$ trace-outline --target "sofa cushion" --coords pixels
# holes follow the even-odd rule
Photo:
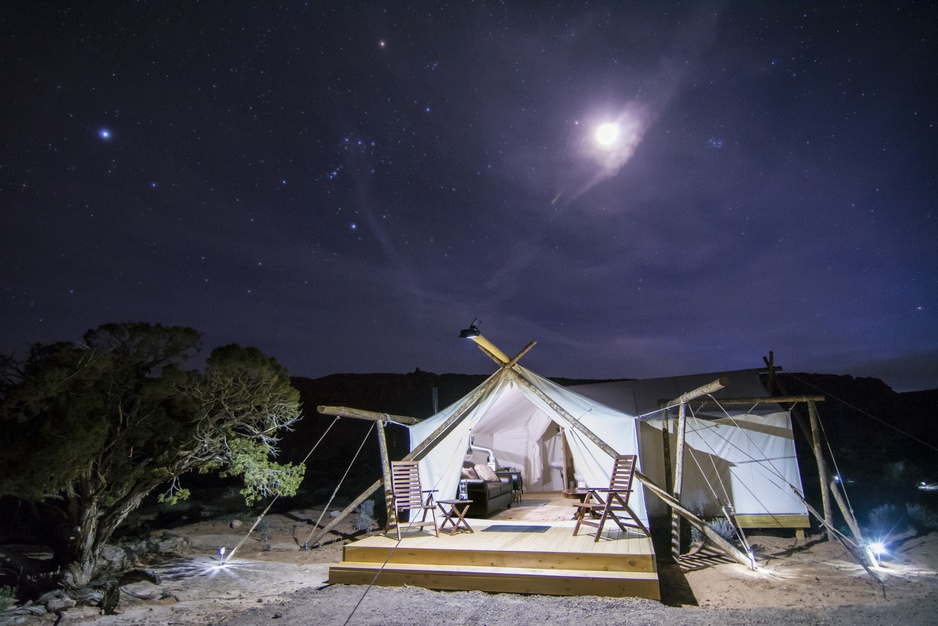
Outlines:
[[[484,464],[477,464],[474,468],[476,473],[480,479],[484,480],[487,482],[500,482],[500,479],[492,468]]]

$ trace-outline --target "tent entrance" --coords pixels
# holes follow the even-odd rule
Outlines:
[[[525,492],[559,492],[564,488],[560,469],[563,462],[563,447],[561,429],[548,414],[540,410],[515,387],[498,400],[492,410],[469,429],[469,445],[466,451],[465,463],[495,465],[497,470],[508,470],[521,472]]]

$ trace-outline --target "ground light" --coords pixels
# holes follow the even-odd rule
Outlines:
[[[880,558],[885,555],[889,555],[886,544],[884,540],[875,540],[870,542],[866,546],[866,551],[871,564],[875,567],[881,567]]]

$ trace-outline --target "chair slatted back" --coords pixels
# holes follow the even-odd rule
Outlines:
[[[418,469],[418,461],[399,461],[391,463],[392,481],[391,489],[394,496],[395,506],[398,511],[404,510],[421,509],[425,507]]]
[[[391,495],[388,504],[388,518],[387,529],[396,528],[398,540],[402,538],[402,527],[421,529],[428,526],[432,526],[435,536],[439,536],[436,520],[435,510],[436,506],[433,500],[433,490],[427,491],[422,490],[419,474],[419,466],[417,461],[397,461],[391,463],[391,483],[390,487]],[[402,523],[400,513],[404,511],[416,511],[420,513],[420,519]]]
[[[615,460],[610,482],[610,490],[625,494],[626,501],[632,488],[636,455],[618,455]]]
[[[576,536],[581,526],[591,526],[597,529],[593,541],[599,541],[606,521],[612,521],[626,534],[630,528],[640,530],[647,536],[651,535],[645,525],[627,503],[631,494],[637,455],[616,455],[608,488],[590,488],[583,502],[576,504],[577,511],[575,516],[576,522],[573,535]]]

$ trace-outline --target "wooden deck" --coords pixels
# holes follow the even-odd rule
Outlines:
[[[386,586],[411,585],[440,590],[466,590],[557,595],[633,596],[660,599],[656,562],[651,539],[637,532],[624,534],[613,524],[608,525],[597,543],[590,529],[581,530],[579,536],[573,537],[572,505],[559,494],[530,494],[525,501],[488,519],[468,519],[475,533],[461,531],[455,534],[443,531],[438,538],[425,531],[408,531],[401,542],[384,535],[372,536],[345,546],[342,562],[330,568],[329,582],[335,584],[374,584]],[[532,526],[547,527],[545,532],[492,532],[483,530],[491,526]]]

